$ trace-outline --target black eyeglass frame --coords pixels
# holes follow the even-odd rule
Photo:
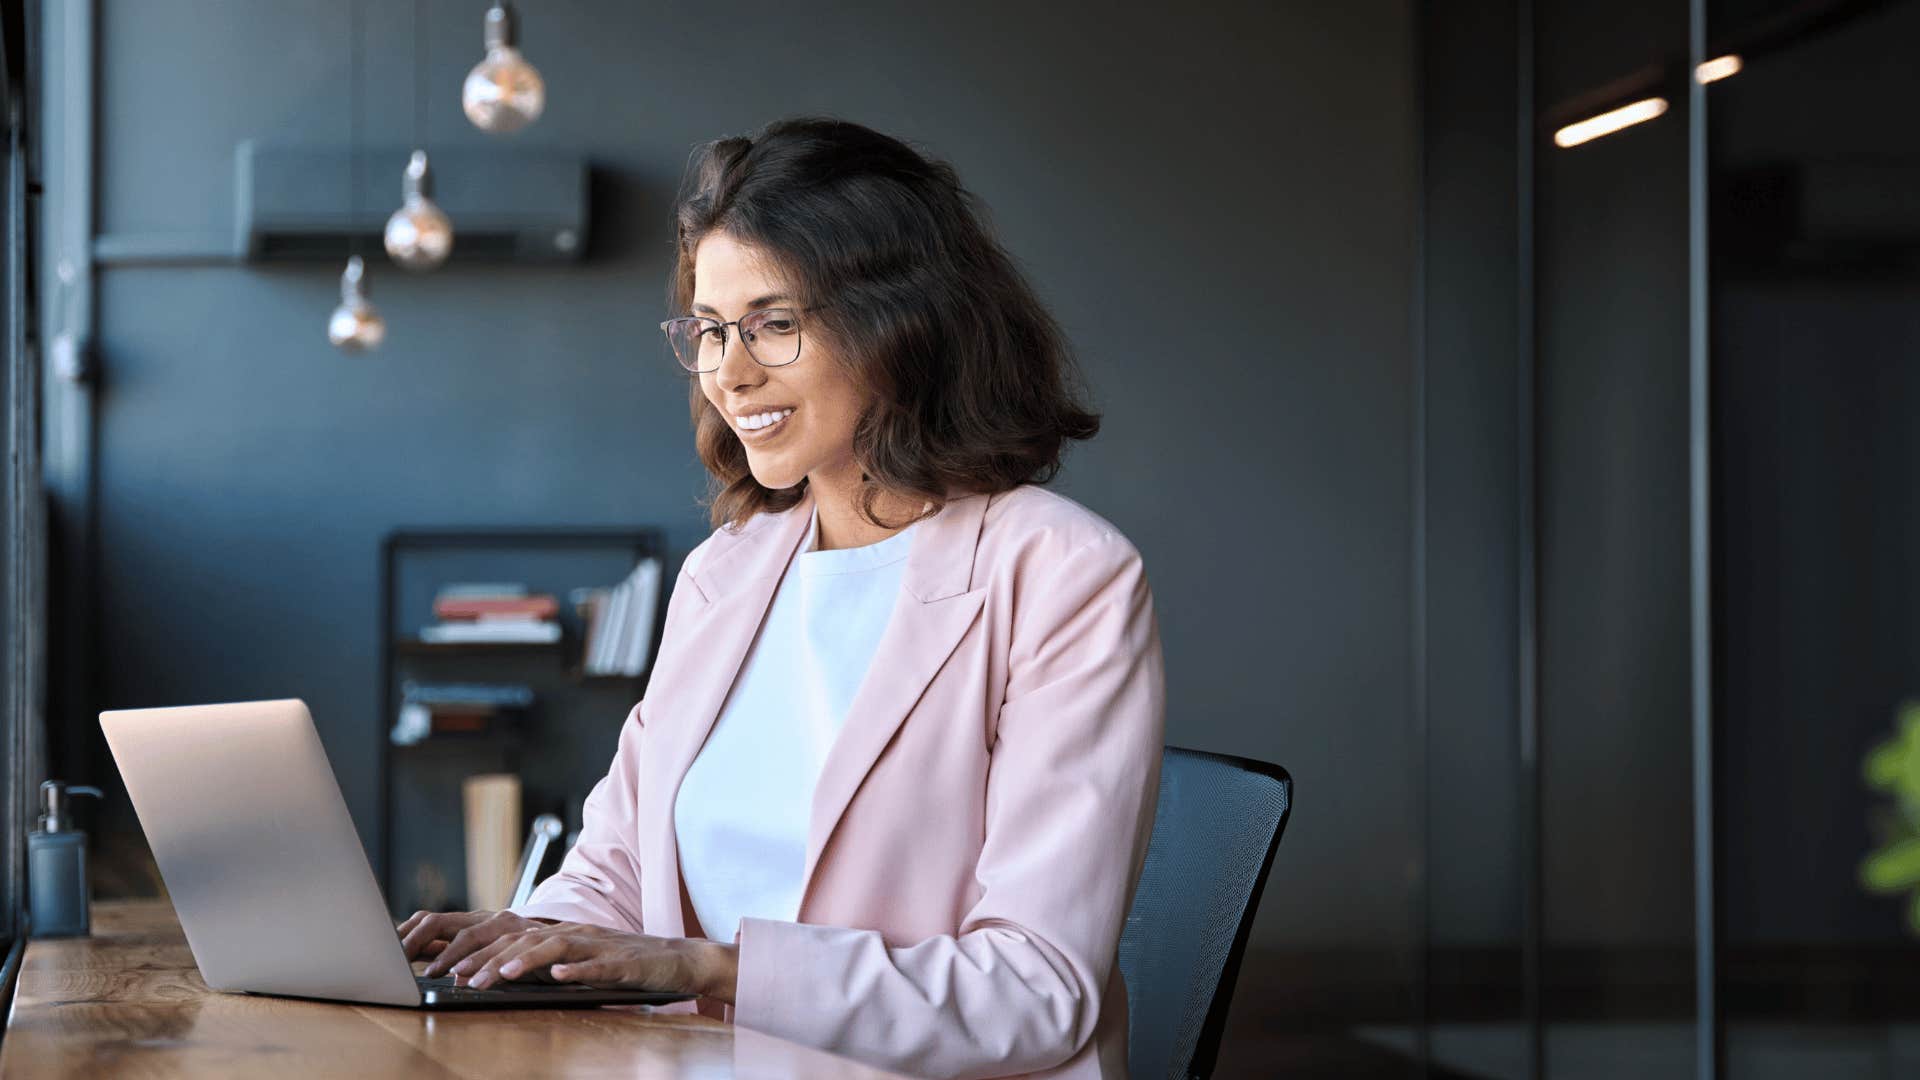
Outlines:
[[[774,368],[788,366],[798,361],[803,351],[804,329],[797,326],[795,354],[792,359],[777,363],[765,363],[754,351],[750,339],[740,327],[740,322],[758,315],[782,311],[801,313],[815,311],[832,305],[818,304],[799,308],[784,305],[753,310],[733,321],[722,321],[710,316],[688,315],[662,321],[659,325],[679,368],[689,374],[700,374],[717,370],[718,364],[710,368],[689,367],[679,360],[678,351],[673,348],[672,325],[688,322],[698,322],[716,326],[726,335],[729,326],[740,333],[742,342],[752,360],[761,367]],[[731,334],[721,342],[720,355],[723,359]]]

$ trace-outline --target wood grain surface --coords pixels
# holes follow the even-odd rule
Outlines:
[[[515,1078],[556,1076],[827,1077],[862,1080],[892,1076],[830,1054],[694,1014],[656,1014],[644,1006],[575,1009],[448,1012],[316,1002],[210,991],[203,983],[171,909],[163,900],[95,903],[93,937],[29,943],[0,1052],[0,1077],[324,1077]]]

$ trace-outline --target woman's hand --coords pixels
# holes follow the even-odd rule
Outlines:
[[[436,958],[423,972],[431,978],[445,974],[452,964],[479,949],[492,944],[504,934],[552,924],[555,920],[534,920],[506,911],[429,912],[419,910],[397,927],[407,959],[411,961],[423,956]]]
[[[501,980],[548,979],[606,988],[628,988],[693,994],[732,1003],[737,979],[737,947],[703,939],[657,937],[584,924],[563,922],[505,932],[451,965],[453,974],[475,988],[484,988]]]

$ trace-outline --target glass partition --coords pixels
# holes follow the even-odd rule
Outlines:
[[[1920,302],[1920,129],[1904,119],[1919,98],[1920,3],[1830,4],[1714,0],[1714,34],[1738,46],[1739,72],[1712,85],[1710,162],[1713,200],[1710,328],[1715,379],[1720,686],[1718,783],[1723,907],[1722,979],[1728,1076],[1905,1076],[1920,1068],[1920,906],[1920,792],[1911,779],[1920,775],[1920,623],[1911,614],[1920,579]]]

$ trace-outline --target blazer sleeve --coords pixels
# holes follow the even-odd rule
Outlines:
[[[975,875],[983,890],[956,933],[892,948],[874,931],[743,917],[740,923],[735,1023],[912,1074],[970,1077],[1047,1069],[1073,1056],[1092,1038],[1117,954],[1118,942],[1151,830],[1164,734],[1164,675],[1158,629],[1140,557],[1123,536],[1109,532],[1036,570],[1047,576],[1017,599],[1007,678],[986,780],[986,832]]]
[[[581,833],[556,873],[539,884],[526,903],[507,909],[527,917],[585,923],[633,932],[641,931],[640,863],[633,845],[637,834],[637,769],[643,731],[644,700],[633,707],[622,728],[618,746],[608,773],[595,785],[584,802]]]

